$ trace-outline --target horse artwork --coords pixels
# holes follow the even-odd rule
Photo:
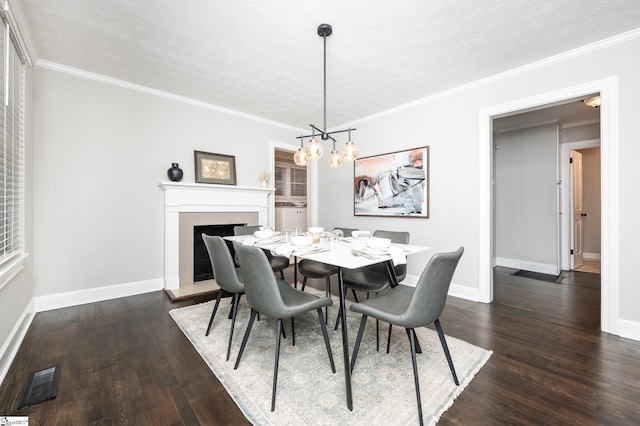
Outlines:
[[[356,159],[354,166],[354,216],[389,216],[429,218],[428,170],[429,162],[429,146]]]

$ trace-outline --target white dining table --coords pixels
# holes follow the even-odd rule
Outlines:
[[[294,280],[297,281],[297,257],[308,259],[338,267],[337,275],[339,291],[341,323],[346,325],[345,293],[344,289],[343,274],[343,269],[355,269],[384,262],[389,276],[391,287],[395,287],[398,283],[391,257],[387,254],[381,254],[372,256],[368,253],[362,255],[360,251],[363,242],[359,240],[344,239],[340,241],[335,241],[331,247],[319,246],[316,251],[309,251],[305,248],[294,249],[291,254],[294,258]],[[353,404],[348,337],[347,327],[342,326],[342,336],[346,397],[348,410],[353,410]],[[392,244],[392,246],[402,250],[405,256],[429,250],[431,247],[405,244]],[[270,241],[262,243],[258,240],[253,246],[268,250],[274,250],[284,243],[279,241]],[[238,236],[224,237],[225,239],[242,243],[248,236]],[[358,251],[358,255],[353,255],[352,250]]]

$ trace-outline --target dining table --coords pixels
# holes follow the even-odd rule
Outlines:
[[[297,258],[308,259],[334,266],[338,268],[337,274],[339,295],[339,308],[341,324],[344,368],[347,409],[353,411],[353,404],[349,349],[347,325],[344,281],[342,272],[346,269],[355,269],[369,266],[379,263],[384,263],[389,277],[391,287],[396,287],[398,283],[394,267],[394,261],[406,261],[406,256],[430,250],[428,246],[392,243],[389,248],[376,250],[368,249],[364,239],[345,238],[304,247],[292,246],[288,243],[280,240],[277,234],[273,237],[262,241],[250,236],[232,236],[224,238],[230,241],[236,241],[244,244],[248,242],[257,247],[275,252],[282,252],[283,245],[287,244],[286,248],[291,250],[289,254],[294,257],[294,281],[297,281]]]

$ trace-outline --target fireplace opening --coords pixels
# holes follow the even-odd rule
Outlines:
[[[193,256],[194,262],[193,282],[196,282],[213,279],[214,276],[208,252],[202,238],[202,234],[219,236],[222,237],[234,235],[234,227],[246,225],[246,223],[241,223],[237,224],[202,225],[194,226]],[[230,250],[233,259],[234,251],[231,241],[225,241]]]

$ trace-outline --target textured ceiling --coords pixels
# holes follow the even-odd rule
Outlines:
[[[469,82],[640,27],[640,1],[636,0],[430,0],[383,1],[379,0],[248,1],[222,0],[20,0],[38,59],[76,68],[304,128],[310,123],[322,126],[322,82],[323,44],[315,29],[323,22],[333,25],[333,35],[327,39],[327,126],[333,127]]]

